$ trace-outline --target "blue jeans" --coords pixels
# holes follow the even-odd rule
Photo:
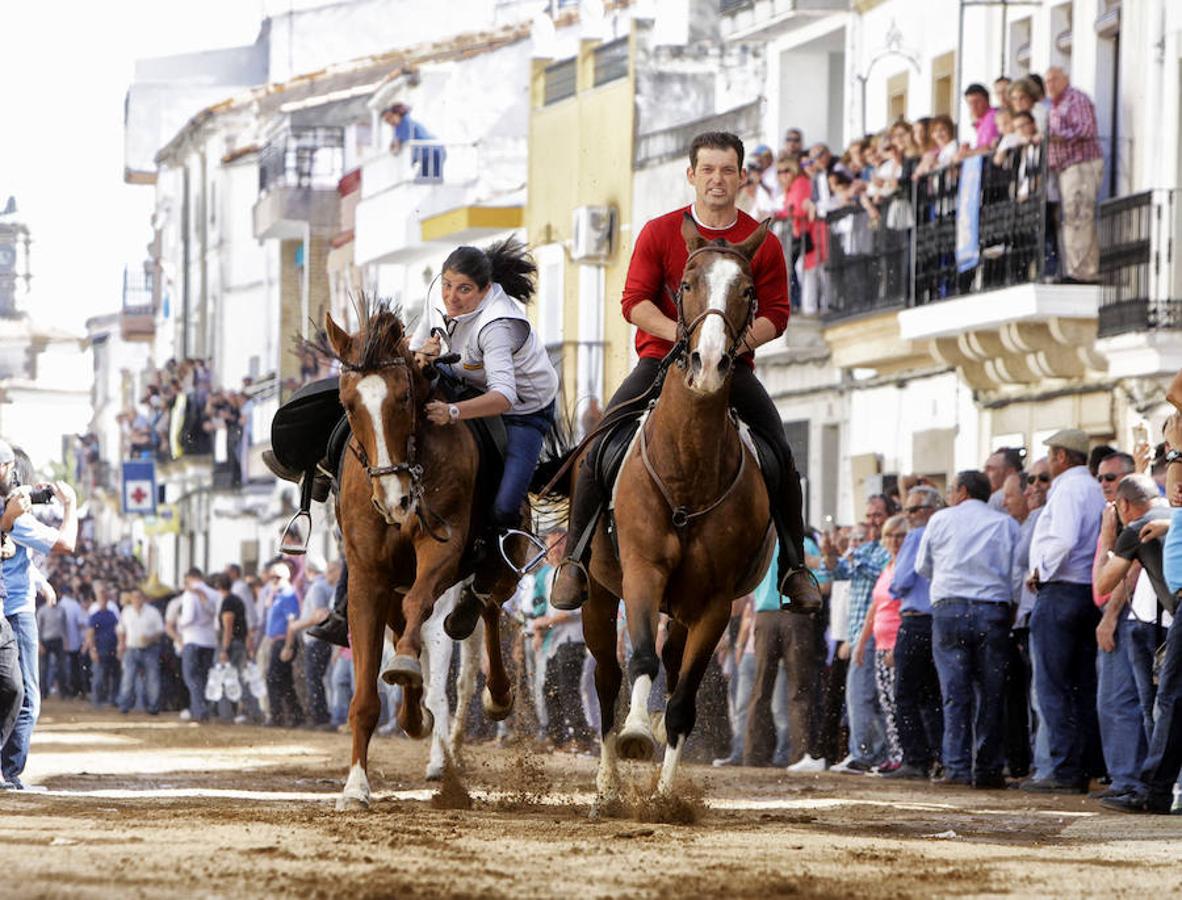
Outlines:
[[[1127,647],[1131,639],[1131,626],[1135,624],[1123,615],[1115,633],[1116,646],[1113,652],[1098,651],[1097,660],[1098,683],[1097,708],[1104,757],[1113,790],[1128,791],[1137,787],[1148,744],[1138,689]]]
[[[116,652],[113,650],[108,653],[100,652],[97,660],[92,660],[91,693],[92,704],[96,707],[116,704],[120,679],[119,672],[120,665]]]
[[[866,644],[865,663],[861,666],[856,665],[851,658],[847,675],[846,701],[849,724],[849,752],[856,760],[873,766],[885,761],[887,753],[885,722],[879,705],[874,665],[875,643],[872,636]]]
[[[1045,730],[1047,758],[1041,759],[1036,741],[1036,766],[1038,777],[1068,784],[1080,784],[1101,768],[1098,720],[1096,710],[1097,683],[1095,630],[1101,615],[1093,600],[1090,585],[1064,582],[1051,582],[1041,586],[1030,622],[1031,647],[1040,718],[1040,728]]]
[[[1152,803],[1163,805],[1167,810],[1172,797],[1172,789],[1182,770],[1182,623],[1182,616],[1177,616],[1167,633],[1165,656],[1160,674],[1156,702],[1156,719],[1147,755],[1142,769],[1140,790],[1146,793]]]
[[[499,526],[519,527],[521,518],[521,512],[545,437],[552,426],[555,414],[555,405],[553,401],[539,412],[523,415],[502,415],[507,435],[506,457],[502,477],[496,496],[493,509],[494,523]]]
[[[136,679],[142,672],[143,678],[144,704],[147,712],[154,715],[160,711],[160,649],[158,643],[145,648],[127,648],[124,655],[121,682],[118,701],[120,711],[126,713],[136,705]]]
[[[1157,648],[1163,642],[1167,632],[1165,628],[1159,629],[1155,622],[1143,622],[1130,619],[1124,647],[1129,659],[1130,668],[1136,683],[1147,742],[1151,739],[1154,727],[1157,688],[1152,675],[1154,659]]]
[[[189,694],[189,709],[193,720],[203,721],[210,717],[204,695],[208,675],[214,661],[215,648],[200,646],[193,644],[185,644],[182,649],[182,676]]]
[[[948,777],[980,780],[1002,775],[1005,762],[1004,684],[1011,617],[1009,604],[955,599],[941,601],[933,606],[932,648],[943,699],[943,763]]]
[[[24,694],[15,724],[0,754],[0,767],[5,781],[11,781],[23,772],[29,751],[31,736],[39,715],[41,700],[39,681],[38,639],[35,615],[31,612],[21,612],[7,617],[16,639]]]
[[[352,660],[339,656],[333,667],[331,680],[332,688],[332,724],[339,726],[348,721],[349,708],[354,692],[354,673]]]
[[[21,710],[24,691],[17,640],[13,630],[6,617],[0,615],[0,746],[3,746],[11,734]]]
[[[942,700],[939,678],[934,662],[932,642],[932,617],[928,615],[904,615],[897,634],[894,656],[896,672],[895,691],[896,717],[904,763],[927,770],[940,757],[944,731]]]

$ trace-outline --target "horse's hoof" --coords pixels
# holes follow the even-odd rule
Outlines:
[[[444,768],[442,764],[436,765],[432,764],[427,767],[425,778],[426,782],[437,782],[442,780],[444,772]]]
[[[364,811],[369,810],[369,800],[361,797],[343,795],[337,798],[336,805],[336,811],[341,812]]]
[[[410,656],[400,654],[395,656],[390,665],[381,675],[382,680],[389,685],[398,685],[404,688],[421,688],[423,684],[422,669],[418,660]]]
[[[596,797],[589,811],[589,818],[595,821],[610,818],[617,818],[623,815],[624,809],[622,802],[618,797]]]
[[[656,740],[649,729],[634,726],[630,728],[626,727],[618,737],[617,750],[619,757],[623,759],[647,762],[653,760],[656,750]]]
[[[425,738],[430,736],[433,732],[435,721],[432,711],[427,706],[420,706],[421,716],[421,725],[419,738]]]
[[[482,704],[484,711],[488,718],[494,721],[501,721],[507,718],[511,713],[514,707],[515,701],[515,694],[511,688],[508,701],[503,705],[496,703],[487,685],[482,693]]]
[[[444,619],[443,628],[446,635],[454,641],[464,641],[471,637],[475,630],[480,619],[481,611],[481,601],[469,590],[465,590],[461,595],[454,608]]]

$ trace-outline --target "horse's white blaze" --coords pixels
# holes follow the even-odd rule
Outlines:
[[[636,727],[646,730],[650,729],[649,716],[647,707],[652,687],[652,680],[650,676],[639,675],[632,688],[630,708],[625,723],[625,728]]]
[[[359,763],[354,763],[351,768],[342,795],[342,799],[347,801],[352,800],[366,804],[370,803],[370,787],[366,773]]]
[[[719,365],[727,349],[727,334],[722,316],[712,315],[703,320],[696,349],[700,356],[702,369],[694,380],[699,389],[706,392],[713,392],[721,387],[723,380]],[[741,268],[735,260],[723,257],[715,259],[706,274],[707,307],[725,313],[727,300],[733,284],[741,275]]]
[[[386,441],[383,424],[382,405],[387,395],[387,387],[385,382],[379,375],[371,374],[362,378],[357,385],[358,394],[370,418],[375,440],[376,467],[386,467],[393,463]],[[396,475],[387,475],[378,479],[382,492],[382,499],[387,517],[400,523],[406,520],[409,511],[399,507],[404,495],[400,477]]]
[[[679,738],[675,749],[670,743],[666,748],[658,785],[658,792],[666,796],[671,793],[682,750],[685,743],[685,734]]]
[[[596,780],[598,799],[607,800],[617,799],[619,792],[619,780],[617,762],[617,735],[614,730],[604,737],[601,744],[601,757]]]

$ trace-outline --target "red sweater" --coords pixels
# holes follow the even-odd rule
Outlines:
[[[687,206],[651,220],[643,228],[636,241],[622,296],[622,308],[625,319],[630,321],[633,308],[642,301],[649,300],[671,319],[677,319],[673,296],[679,285],[688,257],[688,253],[681,231],[684,214],[691,209]],[[770,231],[752,261],[759,317],[768,319],[775,326],[777,335],[783,332],[788,322],[790,309],[786,263],[780,241]],[[738,219],[734,226],[723,231],[698,226],[699,233],[707,240],[723,238],[732,243],[742,242],[757,229],[758,223],[744,212],[738,210]],[[640,358],[662,358],[673,348],[671,343],[638,329],[636,337],[636,348]],[[749,367],[753,367],[752,354],[744,354],[741,358]]]

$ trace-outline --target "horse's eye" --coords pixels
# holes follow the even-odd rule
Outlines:
[[[692,285],[687,281],[683,281],[680,287],[682,292],[686,292],[690,290]]]

